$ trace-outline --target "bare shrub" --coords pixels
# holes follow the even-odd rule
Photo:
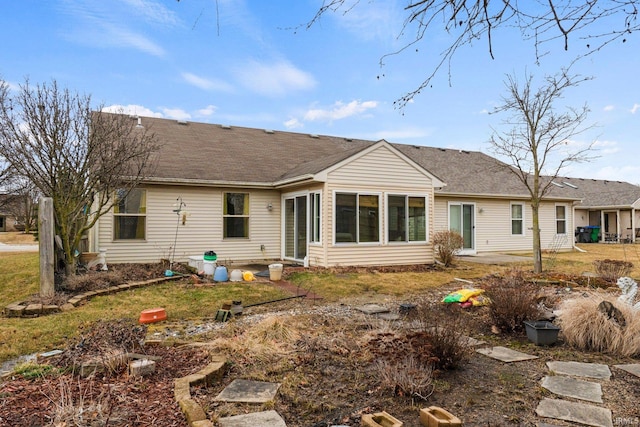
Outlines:
[[[107,374],[113,374],[124,369],[126,364],[123,360],[125,354],[131,352],[142,352],[147,329],[146,325],[137,325],[132,320],[123,319],[119,320],[99,321],[80,331],[80,333],[58,359],[58,365],[75,370],[83,364],[97,362],[104,366]]]
[[[114,410],[114,405],[111,404],[112,396],[109,388],[102,388],[97,395],[91,382],[73,382],[61,377],[59,380],[57,394],[49,396],[47,396],[55,406],[52,425],[57,426],[108,426],[111,422],[116,423],[119,419]]]
[[[458,308],[450,305],[432,305],[420,308],[419,317],[422,331],[429,343],[429,354],[432,358],[434,369],[443,370],[456,369],[469,360],[471,352],[468,340],[463,333],[466,329],[466,319]]]
[[[619,302],[615,297],[602,294],[592,294],[585,298],[578,298],[565,301],[560,307],[558,319],[564,341],[581,350],[602,352],[625,357],[634,357],[640,355],[640,312],[634,311],[630,305]],[[624,317],[624,322],[612,319],[598,308],[602,301],[607,301],[620,311]]]
[[[522,331],[524,328],[523,321],[528,320],[537,320],[540,315],[540,311],[537,301],[538,287],[534,284],[526,280],[522,271],[514,269],[510,271],[503,277],[495,277],[484,285],[486,295],[489,299],[489,312],[494,325],[504,332],[510,333]]]
[[[464,241],[462,236],[453,230],[437,231],[433,237],[433,242],[436,252],[438,260],[447,267],[453,264],[456,255],[463,247]]]
[[[628,276],[633,268],[633,264],[631,262],[619,260],[605,259],[603,260],[595,260],[593,263],[596,273],[605,280],[609,282],[616,282],[621,277]]]
[[[419,398],[426,401],[433,392],[434,389],[431,365],[418,361],[414,356],[408,356],[399,360],[389,361],[382,359],[377,361],[375,366],[382,383],[383,388],[392,390],[394,395],[415,398]]]

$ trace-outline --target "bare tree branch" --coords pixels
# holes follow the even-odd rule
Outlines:
[[[29,181],[45,196],[53,199],[55,226],[56,233],[62,241],[67,274],[75,273],[75,253],[85,232],[89,230],[99,218],[110,210],[114,202],[111,196],[116,189],[123,188],[128,192],[154,169],[157,147],[154,135],[148,129],[137,126],[137,120],[125,115],[104,113],[92,109],[91,98],[59,88],[56,82],[33,86],[27,80],[15,94],[10,94],[7,84],[0,80],[0,154],[19,176]]]
[[[516,77],[509,75],[505,82],[507,93],[502,99],[502,104],[495,108],[492,114],[501,113],[508,115],[502,122],[506,129],[503,133],[495,130],[490,140],[491,150],[499,158],[507,159],[510,169],[529,191],[533,216],[534,268],[537,273],[542,271],[540,236],[538,212],[541,202],[549,193],[553,187],[553,182],[568,164],[587,161],[593,159],[593,143],[580,147],[571,148],[568,144],[574,137],[594,127],[584,125],[589,111],[586,105],[578,109],[570,107],[563,111],[557,111],[556,106],[566,90],[579,85],[590,78],[568,74],[567,68],[555,75],[545,77],[543,84],[538,88],[534,87],[533,75],[527,75],[524,82],[520,83]]]

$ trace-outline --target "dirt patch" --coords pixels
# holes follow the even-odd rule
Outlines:
[[[542,421],[534,412],[539,401],[546,397],[558,399],[540,386],[540,380],[549,373],[545,363],[552,360],[604,363],[608,365],[638,363],[637,359],[624,359],[602,354],[577,351],[564,343],[561,332],[559,343],[551,347],[534,346],[523,334],[493,335],[487,306],[458,310],[459,332],[492,345],[502,345],[537,356],[535,360],[506,364],[478,354],[471,347],[452,369],[435,369],[430,379],[424,376],[424,365],[433,355],[428,347],[433,344],[423,339],[437,321],[442,297],[461,286],[459,282],[430,291],[397,299],[382,298],[379,302],[398,315],[400,304],[410,302],[417,308],[396,321],[383,320],[360,312],[354,308],[364,302],[356,299],[328,305],[316,300],[297,299],[252,307],[230,322],[203,324],[191,335],[159,334],[164,338],[207,343],[206,349],[158,346],[135,348],[139,341],[136,330],[113,335],[113,328],[91,328],[81,334],[83,338],[70,344],[65,355],[74,359],[109,352],[108,341],[159,357],[155,374],[142,378],[129,377],[125,369],[82,379],[69,373],[28,378],[18,375],[0,384],[0,426],[84,425],[89,426],[187,426],[186,422],[173,397],[173,379],[197,372],[207,364],[209,352],[225,355],[229,361],[227,373],[220,384],[209,387],[193,387],[191,393],[214,423],[220,417],[270,409],[280,412],[289,427],[322,427],[341,424],[359,427],[361,415],[384,410],[403,421],[406,427],[419,427],[418,412],[422,407],[441,406],[461,418],[466,426],[533,426]],[[640,387],[640,378],[612,367],[613,378],[602,382],[604,407],[612,409],[614,420],[637,420],[637,391]],[[276,400],[265,405],[221,403],[213,399],[224,387],[237,378],[281,383]],[[536,277],[540,287],[540,298],[548,308],[554,308],[562,299],[578,296],[590,290],[579,285],[575,277]],[[79,424],[60,424],[62,415],[79,417],[78,412],[84,417]],[[406,369],[390,369],[402,360]],[[159,325],[157,330],[170,329],[170,325]],[[410,356],[419,364],[409,366]],[[411,375],[412,366],[421,370]]]

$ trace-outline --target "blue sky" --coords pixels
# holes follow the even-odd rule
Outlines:
[[[16,88],[27,76],[33,84],[55,80],[62,86],[91,96],[96,106],[121,107],[134,114],[231,125],[340,136],[488,152],[492,128],[500,127],[500,117],[488,114],[505,94],[504,79],[509,72],[523,79],[525,71],[539,78],[569,64],[585,43],[574,38],[567,53],[559,40],[545,45],[551,51],[536,65],[533,46],[508,29],[494,34],[494,59],[490,58],[485,40],[459,50],[448,68],[441,70],[430,86],[403,109],[394,108],[394,101],[421,83],[438,61],[438,55],[450,40],[446,33],[430,33],[419,47],[386,57],[381,68],[381,57],[402,47],[405,39],[398,37],[404,17],[402,1],[363,1],[348,13],[329,13],[308,30],[305,26],[322,2],[318,0],[25,0],[4,3],[0,17],[0,77]],[[597,159],[589,163],[575,165],[565,171],[568,176],[626,181],[640,185],[640,87],[637,76],[640,65],[640,38],[632,34],[625,43],[617,42],[575,64],[571,72],[594,78],[566,92],[565,104],[577,108],[587,103],[591,111],[586,123],[598,126],[570,142],[579,146],[595,141]]]

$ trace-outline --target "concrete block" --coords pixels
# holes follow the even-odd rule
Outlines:
[[[57,313],[61,311],[60,307],[56,305],[43,305],[42,308],[42,314],[44,315]]]
[[[80,366],[78,374],[84,378],[88,377],[94,373],[100,373],[105,371],[105,365],[99,362],[86,362]]]
[[[150,375],[154,373],[156,368],[156,362],[151,360],[145,359],[141,359],[139,360],[135,360],[129,363],[129,372],[131,376],[137,377],[141,377]]]
[[[462,426],[461,420],[444,409],[436,406],[432,406],[428,408],[424,408],[420,410],[420,423],[425,427],[458,427]]]
[[[25,305],[17,304],[9,304],[5,309],[5,314],[9,317],[21,317],[23,314],[26,307]]]
[[[205,376],[205,381],[208,386],[212,385],[221,380],[224,374],[224,371],[226,360],[210,362],[205,368],[197,373]]]
[[[178,401],[179,405],[189,424],[189,425],[193,425],[194,422],[199,421],[207,420],[206,414],[202,408],[197,402],[192,399],[187,399]]]
[[[190,384],[187,379],[183,377],[184,378],[179,378],[174,380],[174,397],[176,401],[186,400],[191,398],[190,391]]]
[[[75,308],[74,304],[66,303],[60,307],[61,311],[66,312],[64,311],[69,311]]]
[[[206,377],[199,373],[195,373],[197,374],[192,374],[185,377],[184,377],[191,385],[195,385],[206,384]]]
[[[42,309],[43,305],[41,304],[30,304],[28,305],[27,305],[23,313],[24,315],[29,316],[35,315],[39,315],[42,313]]]
[[[361,427],[402,427],[404,423],[400,421],[386,412],[386,411],[376,413],[372,414],[366,414],[362,416],[361,421]]]
[[[191,427],[213,427],[213,423],[211,421],[207,420],[202,420],[200,421],[196,421],[192,423],[191,422]]]

